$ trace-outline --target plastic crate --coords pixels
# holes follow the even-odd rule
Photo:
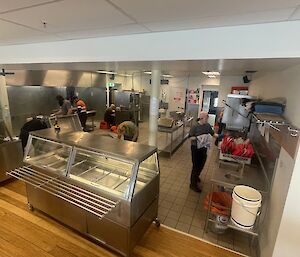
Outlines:
[[[229,154],[223,153],[220,151],[219,158],[220,160],[224,160],[234,162],[247,164],[251,164],[251,158],[241,156],[237,156]]]

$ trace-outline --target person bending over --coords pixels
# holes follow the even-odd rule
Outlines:
[[[123,135],[124,139],[125,140],[136,142],[138,138],[138,129],[136,125],[133,122],[129,121],[125,121],[120,124],[119,124],[117,132],[118,132],[118,137],[120,140]]]

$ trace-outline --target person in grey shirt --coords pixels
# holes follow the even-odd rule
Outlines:
[[[218,135],[214,133],[212,128],[208,122],[208,113],[203,111],[199,113],[199,117],[196,124],[192,126],[189,133],[189,137],[191,138],[191,145],[192,161],[193,165],[191,173],[190,182],[190,188],[197,192],[202,192],[199,186],[200,180],[199,176],[205,164],[207,157],[207,150],[210,146],[211,137],[217,137]]]
[[[59,104],[60,108],[61,109],[57,112],[53,114],[58,115],[63,115],[72,114],[73,111],[72,108],[71,104],[69,100],[65,100],[62,95],[57,95],[56,98]]]

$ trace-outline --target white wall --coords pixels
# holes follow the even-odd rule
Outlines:
[[[273,254],[273,257],[280,257],[285,256],[294,257],[298,257],[300,252],[300,247],[299,243],[300,235],[300,209],[299,204],[300,186],[300,151],[298,151],[294,169],[287,197],[279,230]]]
[[[248,85],[246,84],[244,84],[243,81],[242,76],[221,76],[220,79],[220,84],[219,97],[219,101],[218,106],[220,107],[224,107],[223,100],[226,100],[227,95],[231,93],[231,87],[242,86],[244,87]]]
[[[287,99],[287,103],[284,115],[286,118],[296,126],[300,128],[300,117],[299,113],[300,107],[300,103],[299,99],[300,93],[300,64],[280,72],[274,72],[265,74],[259,77],[253,79],[250,86],[249,91],[251,95],[255,95],[263,99],[269,98],[280,97],[284,97]]]

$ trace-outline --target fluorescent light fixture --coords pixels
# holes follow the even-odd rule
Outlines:
[[[205,75],[210,76],[219,76],[220,74],[220,72],[212,71],[207,71],[205,72],[201,72]]]
[[[173,78],[174,76],[167,74],[163,74],[162,76],[166,78]]]
[[[214,75],[208,75],[209,78],[216,78],[216,76]]]
[[[167,74],[163,74],[160,76],[167,78],[173,78],[174,76]],[[153,73],[150,71],[144,71],[145,74],[151,75]]]
[[[130,74],[116,74],[119,76],[132,77],[134,75]]]
[[[114,74],[114,75],[118,73],[115,72],[102,70],[98,70],[97,72],[103,74],[112,74],[110,75]]]

